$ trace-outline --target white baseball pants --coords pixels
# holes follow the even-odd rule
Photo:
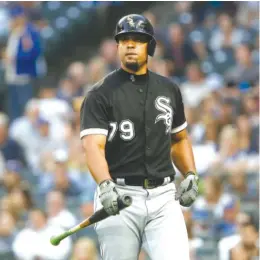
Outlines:
[[[121,186],[117,185],[117,190],[121,195],[125,194],[132,197],[133,201],[131,206],[121,211],[119,215],[111,216],[95,225],[95,229],[97,233],[100,245],[102,260],[137,260],[142,246],[152,260],[189,260],[189,248],[188,237],[184,219],[179,202],[174,199],[176,190],[174,182],[152,189],[147,189],[137,186]],[[99,210],[102,206],[99,200],[99,189],[97,189],[95,196],[95,210]]]

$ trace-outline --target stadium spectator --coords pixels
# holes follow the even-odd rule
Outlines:
[[[240,230],[240,235],[241,239],[239,243],[233,248],[231,250],[230,254],[230,258],[231,260],[244,259],[257,259],[259,256],[259,249],[257,241],[258,241],[259,237],[259,232],[257,226],[252,223],[247,223],[242,226]]]
[[[233,174],[231,174],[228,178],[228,183],[226,186],[226,191],[235,195],[240,198],[240,201],[246,203],[251,201],[252,202],[257,202],[259,198],[259,188],[258,190],[259,185],[259,181],[257,180],[257,176],[254,174],[250,174],[254,176],[247,176],[247,174],[242,170],[244,169],[239,169]]]
[[[169,45],[166,49],[166,51],[165,58],[173,61],[174,65],[174,75],[179,77],[183,77],[184,76],[184,72],[185,66],[189,63],[194,60],[197,60],[197,57],[190,45],[185,40],[185,36],[182,28],[181,25],[177,24],[171,24],[168,29],[169,39]]]
[[[44,27],[48,25],[48,21],[44,18],[44,16],[42,12],[42,3],[39,1],[34,2],[30,1],[24,1],[19,3],[25,8],[26,14],[30,22],[34,24],[39,30],[43,29]]]
[[[71,145],[72,145],[79,142],[78,136],[80,132],[80,110],[83,99],[82,97],[77,97],[79,98],[74,98],[72,103],[73,113],[73,117],[67,125],[66,128],[66,140],[69,144],[69,148],[71,143]]]
[[[81,174],[77,171],[70,170],[68,167],[68,156],[67,151],[61,150],[55,150],[52,158],[54,161],[53,169],[51,166],[50,168],[51,172],[46,172],[40,175],[39,184],[39,194],[46,194],[54,190],[57,190],[63,193],[67,197],[74,197],[79,195],[82,191],[82,183],[78,182],[78,175]]]
[[[19,259],[34,260],[34,259],[57,260],[63,260],[69,257],[71,251],[72,243],[71,238],[68,238],[65,240],[57,247],[52,246],[49,241],[50,237],[54,234],[60,233],[64,231],[64,230],[56,226],[49,225],[47,222],[47,216],[42,210],[38,209],[34,209],[30,211],[29,220],[29,226],[21,230],[15,238],[12,246],[15,256]]]
[[[209,52],[206,45],[204,37],[201,32],[193,32],[193,36],[194,35],[192,38],[192,34],[191,32],[192,42],[192,47],[195,53],[198,58],[199,61],[201,62],[205,61],[208,57],[209,56]]]
[[[222,238],[218,243],[218,252],[219,260],[230,260],[230,250],[240,242],[241,238],[239,234],[239,231],[242,226],[250,222],[251,220],[250,216],[248,214],[240,212],[237,216],[236,218],[237,226],[237,231],[235,234]]]
[[[165,45],[167,42],[167,31],[164,30],[160,28],[158,18],[156,14],[152,11],[150,10],[146,10],[142,15],[146,17],[150,22],[154,28],[154,34],[158,44],[159,42],[159,45]]]
[[[36,99],[30,99],[26,105],[24,115],[14,120],[10,125],[9,134],[10,132],[10,137],[11,137],[22,145],[25,150],[27,148],[29,144],[27,143],[30,141],[30,137],[35,136],[36,134],[35,126],[39,116],[39,109],[38,104],[39,106],[39,101]]]
[[[240,171],[248,173],[249,172],[255,172],[258,168],[257,157],[249,157],[245,151],[243,151],[239,145],[240,136],[239,136],[237,128],[236,128],[231,125],[227,125],[223,127],[223,128],[220,134],[220,138],[218,154],[217,154],[214,162],[212,163],[211,170],[214,170],[221,174],[234,174]]]
[[[254,127],[259,127],[259,102],[258,91],[256,87],[256,93],[253,92],[253,90],[249,92],[244,94],[241,98],[242,99],[241,102],[242,104],[241,113],[245,114],[249,117],[250,123]]]
[[[119,60],[118,61],[117,51],[117,47],[116,42],[112,39],[106,39],[101,43],[100,50],[100,54],[104,61],[107,65],[109,71],[112,71],[118,68]]]
[[[15,218],[14,218],[10,212],[5,210],[1,210],[0,215],[0,255],[2,255],[7,254],[12,252],[12,243],[15,237],[17,229],[16,228]]]
[[[32,135],[30,140],[31,140],[28,147],[27,148],[27,153],[31,167],[35,175],[39,174],[39,172],[42,168],[41,166],[42,158],[51,153],[52,153],[53,150],[57,149],[61,146],[60,145],[59,141],[51,136],[51,129],[50,122],[49,120],[42,117],[39,117],[35,123],[35,127],[36,135]]]
[[[4,171],[5,173],[5,161],[1,152],[0,150],[0,181],[1,183],[3,176]]]
[[[242,114],[238,116],[236,120],[236,124],[238,131],[240,147],[243,151],[247,152],[251,150],[252,148],[250,147],[251,143],[252,126],[249,121],[248,117],[245,115]]]
[[[236,26],[230,15],[226,13],[223,13],[219,15],[218,20],[218,27],[217,29],[212,31],[212,35],[209,42],[210,50],[215,51],[219,50],[223,48],[231,48],[241,43],[243,39],[243,31]]]
[[[89,75],[87,84],[85,87],[85,91],[86,91],[88,87],[92,86],[97,82],[103,78],[108,70],[104,58],[103,58],[99,56],[95,56],[97,57],[93,57],[88,63],[87,67]]]
[[[29,211],[33,208],[34,204],[32,198],[29,185],[25,183],[21,183],[20,187],[17,187],[13,189],[9,195],[10,199],[12,202],[12,207],[14,215],[16,218],[16,222],[17,228],[21,229],[25,225],[28,218]]]
[[[156,60],[152,60],[154,61],[150,62],[150,67],[153,72],[157,73],[166,77],[170,77],[171,76],[170,74],[170,70],[169,63],[166,61],[162,59],[158,59]]]
[[[37,135],[38,137],[38,132],[36,126],[37,122],[39,118],[39,101],[36,99],[31,99],[26,105],[25,112],[24,116],[22,116],[16,119],[11,123],[9,131],[10,137],[17,141],[23,148],[25,153],[26,159],[30,167],[35,167],[33,158],[34,158],[36,152],[33,148],[35,144],[32,140],[32,139],[36,139]]]
[[[63,229],[69,229],[74,226],[75,226],[77,221],[74,215],[66,208],[65,204],[65,200],[64,196],[61,192],[57,191],[52,191],[47,194],[46,199],[46,205],[48,217],[48,223],[54,226],[59,227]]]
[[[194,226],[195,231],[196,231],[195,235],[199,235],[199,233],[203,233],[207,229],[208,235],[212,235],[217,238],[218,232],[216,234],[216,229],[218,224],[224,217],[225,211],[227,207],[232,208],[236,206],[237,200],[232,194],[224,193],[224,186],[221,179],[218,176],[210,175],[205,177],[204,176],[204,181],[203,196],[200,196],[195,202],[192,207],[193,217],[195,221]]]
[[[14,140],[9,136],[9,119],[7,115],[3,113],[0,112],[0,150],[3,156],[6,161],[11,160],[15,160],[19,161],[23,164],[24,168],[27,164],[25,157],[24,152],[21,146]]]
[[[205,76],[202,71],[198,63],[190,63],[186,68],[186,73],[187,81],[182,84],[181,87],[181,93],[182,91],[184,101],[187,106],[194,107],[198,106],[200,103],[211,91],[206,81]]]
[[[71,260],[98,260],[98,255],[95,244],[94,245],[93,241],[86,237],[81,237],[83,238],[78,239],[75,244],[73,248],[73,252]]]
[[[64,128],[71,118],[72,114],[72,109],[70,105],[66,101],[58,99],[56,96],[56,88],[49,84],[53,84],[51,80],[47,79],[43,84],[39,93],[39,113],[41,117],[48,120],[50,124],[50,134],[53,139],[58,143],[59,143],[59,147],[66,147],[64,139],[65,137]]]
[[[83,93],[83,89],[85,85],[87,82],[87,75],[88,75],[85,64],[81,62],[74,62],[70,64],[67,70],[67,71],[66,75],[70,78],[71,78],[75,85],[75,96],[81,96]]]
[[[10,121],[11,121],[23,114],[25,105],[34,95],[33,83],[33,79],[45,74],[45,64],[42,51],[40,36],[36,28],[31,24],[28,21],[23,7],[19,5],[10,6],[11,27],[11,31],[4,56],[5,72],[5,79],[8,86],[9,113]]]
[[[192,108],[187,106],[186,108],[185,106],[185,114],[186,118],[189,123],[188,127],[189,131],[193,144],[198,144],[202,143],[203,135],[205,130],[202,122],[200,122],[200,118],[198,115],[198,109],[196,108]]]
[[[148,62],[149,69],[150,67],[152,71],[153,66],[152,68],[151,64],[158,59],[160,60],[164,60],[165,50],[165,45],[160,42],[157,42],[156,49],[154,55],[154,59],[149,59]],[[169,63],[170,62],[169,60],[165,60],[167,63],[172,64],[172,63],[173,62]]]
[[[94,200],[94,196],[97,185],[90,173],[88,169],[84,168],[86,169],[82,168],[82,177],[81,175],[82,189],[83,191],[81,195],[80,196],[80,203],[81,203],[80,207],[81,211],[81,215],[85,218],[86,218],[92,215],[94,211],[94,203],[93,205]],[[82,160],[81,161],[82,163],[80,164],[83,164],[83,156],[81,156]]]
[[[252,53],[249,46],[245,44],[240,44],[235,50],[236,61],[237,61],[236,65],[228,70],[225,76],[226,77],[226,81],[232,81],[236,84],[247,84],[248,86],[247,88],[251,85],[257,84],[259,80],[259,66],[258,64],[254,64],[252,58]]]
[[[247,1],[247,2],[240,3],[236,15],[236,19],[238,23],[248,30],[258,30],[259,26],[259,4],[256,2],[251,1]]]
[[[222,220],[219,220],[215,227],[215,234],[217,238],[220,238],[232,235],[236,233],[237,231],[237,217],[239,213],[240,209],[240,206],[238,201],[234,199],[233,199],[224,206],[223,215],[221,219]]]
[[[190,251],[190,256],[191,260],[195,259],[196,251],[198,248],[202,247],[204,243],[202,239],[198,237],[195,237],[193,233],[193,227],[192,212],[191,210],[186,208],[182,208],[182,210],[184,217],[187,229],[189,241]]]
[[[56,97],[59,99],[66,101],[69,105],[72,101],[73,97],[77,96],[78,94],[77,95],[78,88],[77,90],[76,86],[71,77],[67,76],[65,77],[64,77],[60,80],[59,85],[57,91]]]
[[[12,191],[14,189],[20,186],[21,180],[21,176],[20,174],[22,167],[21,163],[18,161],[10,160],[6,162],[6,165],[4,173],[3,171],[2,183],[4,187],[8,193]]]

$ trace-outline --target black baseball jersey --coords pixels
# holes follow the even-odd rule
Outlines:
[[[92,134],[99,134],[106,135],[107,139],[105,153],[109,168],[112,177],[140,176],[152,177],[164,177],[175,174],[171,158],[171,134],[176,133],[184,129],[187,125],[184,113],[182,98],[179,88],[172,82],[166,78],[150,71],[146,74],[137,76],[129,73],[122,69],[118,69],[111,73],[91,88],[88,92],[83,102],[81,109],[81,127],[80,138]]]

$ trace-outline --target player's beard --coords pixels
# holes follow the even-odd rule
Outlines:
[[[147,59],[145,62],[139,63],[138,62],[138,61],[129,62],[125,62],[125,67],[132,71],[137,72],[141,67],[147,63]]]
[[[137,72],[138,71],[140,67],[137,61],[135,62],[126,62],[125,64],[126,68],[132,71]]]

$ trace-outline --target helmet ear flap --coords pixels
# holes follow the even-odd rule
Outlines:
[[[153,55],[154,57],[154,54],[156,46],[156,42],[154,38],[153,38],[149,41],[148,46],[148,55],[152,57]]]

